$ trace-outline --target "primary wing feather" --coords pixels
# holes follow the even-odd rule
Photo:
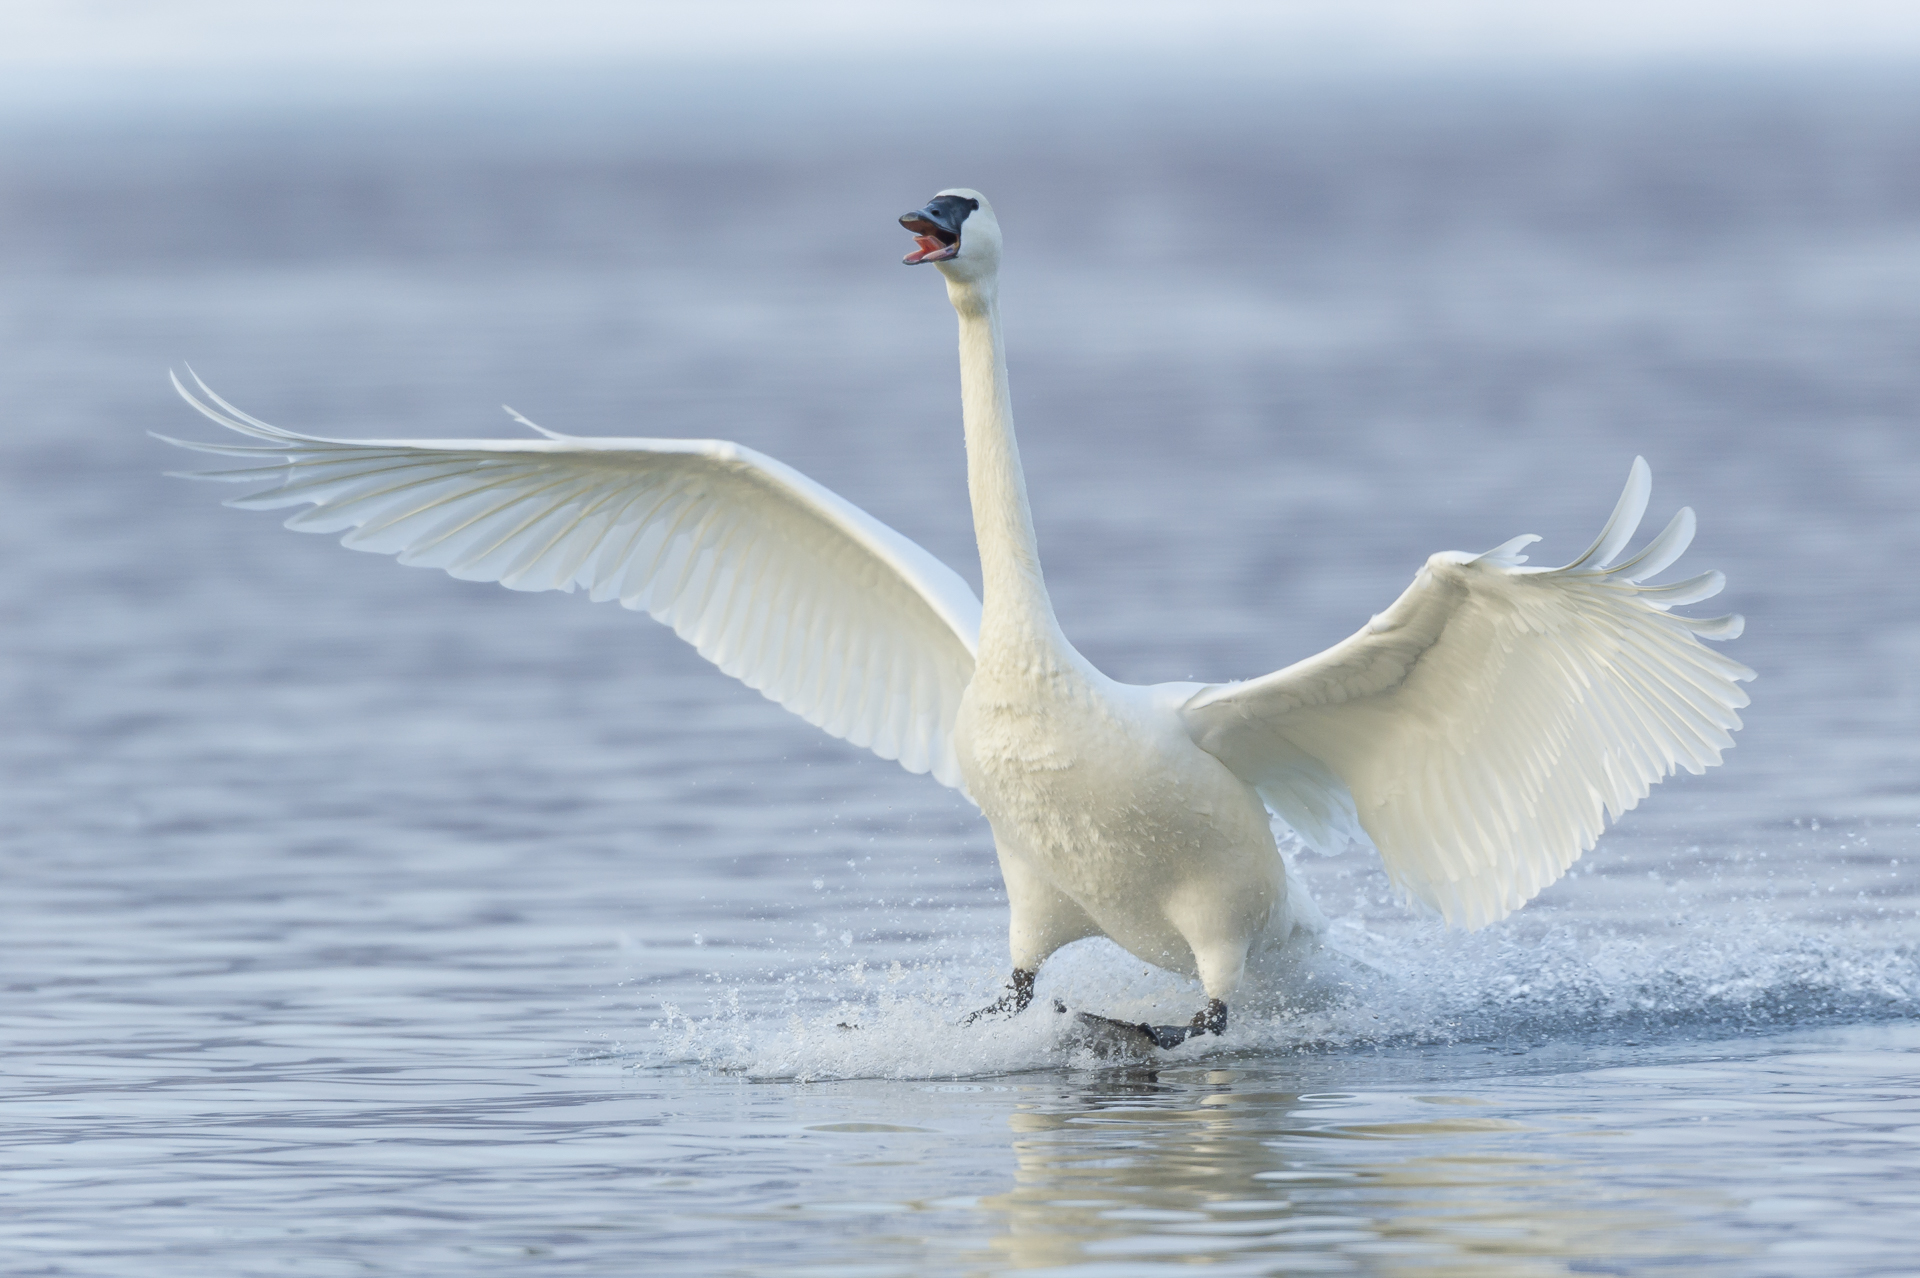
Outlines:
[[[1637,458],[1615,514],[1589,551],[1562,569],[1526,569],[1523,537],[1477,557],[1449,551],[1432,557],[1399,599],[1358,633],[1324,652],[1259,680],[1202,689],[1181,711],[1195,740],[1236,771],[1306,838],[1325,847],[1360,831],[1376,845],[1396,886],[1468,928],[1499,920],[1557,879],[1602,830],[1679,766],[1696,773],[1719,762],[1748,698],[1738,684],[1754,672],[1702,645],[1700,638],[1736,638],[1741,619],[1674,617],[1667,608],[1715,595],[1724,581],[1717,572],[1661,588],[1639,583],[1676,561],[1693,535],[1694,515],[1685,509],[1641,554],[1614,568],[1647,506],[1651,474]]]
[[[831,733],[957,788],[962,783],[950,738],[959,700],[972,673],[981,605],[963,580],[918,545],[788,466],[745,447],[723,441],[579,438],[544,431],[542,440],[325,440],[272,427],[233,408],[200,383],[206,403],[176,382],[182,396],[208,417],[257,443],[167,442],[246,460],[244,466],[192,477],[273,484],[227,503],[252,510],[304,505],[285,525],[307,532],[345,532],[341,544],[519,590],[586,590],[593,601],[615,600],[669,625],[722,670]]]

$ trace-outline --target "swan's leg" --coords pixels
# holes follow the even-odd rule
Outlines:
[[[1014,969],[1006,992],[997,1001],[968,1015],[962,1023],[970,1024],[981,1017],[1020,1013],[1032,1002],[1034,984],[1040,965],[1053,952],[1072,941],[1099,934],[1099,929],[1078,905],[1035,872],[1022,859],[1001,849],[998,857],[1009,894],[1010,916],[1009,937]]]
[[[1015,967],[1006,992],[994,1002],[969,1014],[961,1024],[971,1024],[981,1017],[1017,1014],[1025,1010],[1032,1000],[1037,971]]]
[[[1247,935],[1233,935],[1232,930],[1215,926],[1206,930],[1212,934],[1197,938],[1191,931],[1186,933],[1194,954],[1197,971],[1208,997],[1208,1006],[1194,1016],[1182,1038],[1203,1033],[1217,1035],[1224,1033],[1228,1017],[1227,1001],[1237,989],[1244,976],[1251,940]]]
[[[1228,1021],[1228,1001],[1244,975],[1250,940],[1233,937],[1225,928],[1215,928],[1211,939],[1195,943],[1193,931],[1181,929],[1192,951],[1195,964],[1208,996],[1207,1006],[1184,1025],[1155,1025],[1147,1022],[1131,1023],[1083,1012],[1078,1014],[1078,1022],[1092,1034],[1090,1045],[1099,1055],[1118,1050],[1137,1052],[1152,1047],[1168,1050],[1193,1037],[1224,1034]],[[1200,911],[1195,916],[1203,919],[1217,917],[1214,911]]]
[[[1228,1017],[1228,1007],[1224,1001],[1217,999],[1210,999],[1207,1007],[1193,1017],[1188,1028],[1194,1033],[1223,1034],[1226,1028]]]
[[[1176,898],[1169,916],[1189,943],[1199,975],[1208,996],[1208,1005],[1185,1025],[1154,1025],[1144,1022],[1129,1028],[1164,1050],[1201,1034],[1219,1035],[1225,1032],[1228,1019],[1228,1001],[1243,978],[1251,940],[1248,934],[1239,934],[1248,922],[1211,907],[1205,895],[1183,894],[1186,899]],[[1191,907],[1197,898],[1202,903],[1196,908]]]
[[[1224,1027],[1226,1016],[1226,1001],[1236,991],[1244,976],[1250,943],[1247,939],[1223,938],[1212,943],[1193,946],[1198,974],[1209,999],[1208,1008],[1196,1016],[1193,1023],[1218,1034]],[[1218,1028],[1212,1023],[1217,1019]]]

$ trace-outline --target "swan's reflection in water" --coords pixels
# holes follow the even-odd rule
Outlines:
[[[1586,1173],[1607,1163],[1619,1137],[1578,1113],[1496,1118],[1474,1096],[1292,1092],[1275,1073],[1198,1069],[1189,1073],[1112,1078],[1035,1097],[1009,1116],[1015,1187],[978,1203],[1000,1226],[980,1264],[987,1270],[1044,1270],[1095,1278],[1132,1278],[1204,1267],[1209,1275],[1304,1273],[1511,1275],[1626,1272],[1655,1260],[1675,1261],[1706,1250],[1682,1216],[1649,1192],[1624,1191],[1616,1176]]]

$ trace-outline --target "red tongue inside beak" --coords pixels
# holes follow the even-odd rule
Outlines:
[[[903,257],[904,264],[918,264],[923,262],[946,260],[957,255],[957,245],[946,245],[932,235],[917,235],[914,239],[919,248]]]

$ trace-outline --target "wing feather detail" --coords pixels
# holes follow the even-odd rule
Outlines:
[[[1738,615],[1698,620],[1667,611],[1718,594],[1725,577],[1712,571],[1663,587],[1640,583],[1676,562],[1694,536],[1695,516],[1685,508],[1639,554],[1614,567],[1645,513],[1652,485],[1646,462],[1636,459],[1620,501],[1594,545],[1570,565],[1551,569],[1524,568],[1523,537],[1478,557],[1450,551],[1431,557],[1400,598],[1355,635],[1320,654],[1258,680],[1201,689],[1181,709],[1191,736],[1250,784],[1310,843],[1334,851],[1345,836],[1363,836],[1378,849],[1396,889],[1439,910],[1450,923],[1475,928],[1500,919],[1558,879],[1606,827],[1679,767],[1697,773],[1720,762],[1749,699],[1740,685],[1755,673],[1699,642],[1737,637],[1744,625]]]
[[[756,451],[726,441],[584,438],[540,430],[546,438],[518,440],[341,440],[308,436],[268,425],[227,404],[196,378],[198,396],[175,379],[175,388],[198,411],[252,443],[165,441],[249,463],[189,477],[266,485],[226,503],[249,510],[302,506],[285,524],[298,531],[341,534],[342,545],[518,590],[584,590],[593,602],[613,600],[667,624],[722,670],[828,732],[957,788],[962,784],[952,742],[952,725],[973,668],[981,605],[963,580],[921,547],[800,473]]]

